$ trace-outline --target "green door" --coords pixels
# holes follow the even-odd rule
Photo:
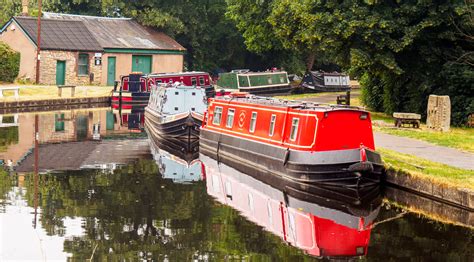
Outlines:
[[[132,71],[135,72],[140,72],[144,74],[147,74],[151,73],[152,57],[149,55],[133,55],[132,58]]]
[[[66,66],[65,61],[59,61],[58,59],[57,63],[56,72],[56,85],[65,85],[65,74]]]
[[[113,86],[114,84],[116,72],[116,57],[108,57],[107,72],[107,85],[109,86]]]

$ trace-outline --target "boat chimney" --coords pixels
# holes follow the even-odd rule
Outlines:
[[[27,0],[22,0],[22,11],[21,16],[26,16],[30,15],[28,13],[28,9],[29,1]]]

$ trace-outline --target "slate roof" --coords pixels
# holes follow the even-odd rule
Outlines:
[[[63,14],[44,12],[43,14],[45,18],[66,21],[80,21],[84,23],[87,28],[100,44],[102,48],[123,48],[162,50],[172,50],[183,51],[186,49],[178,43],[172,38],[162,32],[157,31],[149,27],[141,25],[133,19],[127,18],[114,18],[90,16]]]
[[[54,50],[77,51],[103,51],[102,47],[96,39],[81,21],[49,19],[42,19],[41,28],[41,48],[44,50]],[[14,19],[36,45],[37,43],[37,19],[32,17],[14,17]]]

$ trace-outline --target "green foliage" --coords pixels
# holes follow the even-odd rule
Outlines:
[[[18,75],[19,71],[20,61],[20,53],[13,50],[6,44],[0,41],[0,81],[9,82],[13,82]]]
[[[349,70],[351,75],[361,80],[364,89],[363,102],[373,109],[390,113],[397,111],[425,113],[428,94],[443,94],[450,95],[453,102],[453,124],[462,124],[468,114],[472,112],[474,82],[472,76],[474,69],[474,21],[473,4],[468,1],[389,1],[313,1],[309,0],[297,1],[286,0],[250,1],[228,0],[229,7],[227,16],[235,20],[246,41],[247,46],[253,50],[268,50],[275,46],[298,51],[307,56],[310,69],[313,57],[318,61],[336,63],[344,69]]]

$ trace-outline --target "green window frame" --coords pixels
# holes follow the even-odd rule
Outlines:
[[[81,53],[80,53],[78,57],[78,75],[81,76],[85,76],[89,74],[89,54]]]

